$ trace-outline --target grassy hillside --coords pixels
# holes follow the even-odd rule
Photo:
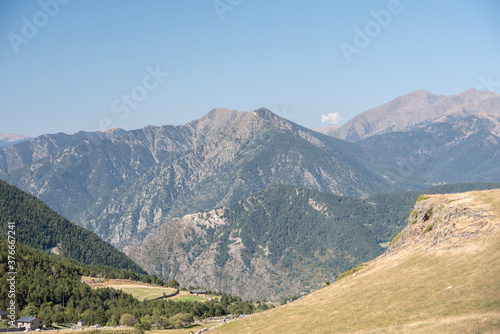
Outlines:
[[[372,261],[355,275],[350,275],[331,285],[296,302],[233,322],[218,328],[213,333],[289,333],[292,325],[294,333],[430,333],[497,332],[500,327],[500,247],[500,190],[420,197],[409,219],[409,223],[397,242],[383,255]]]
[[[472,191],[494,189],[500,188],[500,183],[459,183],[455,184],[447,184],[430,187],[423,191],[401,191],[389,193],[376,194],[367,198],[351,212],[348,218],[366,225],[379,243],[384,243],[390,241],[403,229],[406,224],[406,219],[418,196],[423,193],[428,194],[438,194],[455,193]]]
[[[138,281],[119,279],[110,279],[87,277],[82,277],[82,281],[94,289],[107,288],[111,288],[122,291],[131,295],[141,301],[154,299],[162,296],[174,294],[177,290],[176,288],[172,288],[151,284],[146,284]],[[182,301],[202,302],[210,300],[219,300],[221,296],[209,295],[204,297],[192,295],[189,291],[184,290],[180,290],[177,295],[167,298],[163,300]]]
[[[147,284],[140,282],[130,280],[116,279],[110,279],[87,277],[82,277],[82,281],[91,287],[95,289],[104,288],[112,288],[117,290],[121,290],[126,293],[130,294],[139,300],[142,301],[146,299],[153,299],[165,295],[169,295],[175,292],[177,289],[157,285]]]
[[[188,215],[165,222],[156,235],[144,239],[141,246],[131,252],[131,256],[147,270],[168,281],[174,279],[185,285],[194,284],[256,300],[260,299],[275,300],[317,289],[327,280],[332,280],[339,274],[360,262],[371,260],[385,251],[378,244],[387,245],[405,227],[408,214],[421,192],[417,191],[404,191],[375,195],[362,199],[340,196],[289,185],[274,185],[259,193],[220,209]],[[475,183],[437,186],[427,189],[426,193],[455,192],[500,187],[500,184]]]
[[[132,271],[139,274],[147,274],[144,270],[122,253],[93,233],[69,221],[58,214],[39,199],[5,182],[0,180],[0,223],[1,235],[6,236],[8,222],[16,222],[16,242],[41,250],[49,250],[61,256],[91,265],[105,265]]]
[[[76,261],[45,253],[18,243],[15,248],[15,269],[18,273],[16,280],[16,317],[36,314],[44,319],[44,324],[49,325],[54,322],[60,324],[75,324],[79,319],[83,319],[85,325],[117,326],[123,314],[129,314],[144,325],[154,323],[159,324],[160,328],[179,328],[187,326],[195,319],[202,319],[229,314],[250,314],[256,310],[254,303],[242,301],[241,298],[225,294],[219,298],[210,300],[183,298],[176,300],[155,300],[141,301],[130,294],[110,286],[97,289],[93,289],[81,281],[82,276],[97,275],[106,278],[120,276],[124,271],[109,267],[85,265]],[[0,237],[0,310],[6,310],[10,302],[8,277],[10,278],[8,262],[9,251],[7,239]],[[141,279],[137,274],[127,272],[125,276],[136,280]],[[260,305],[260,309],[267,309],[267,305]],[[142,285],[134,281],[135,286]]]

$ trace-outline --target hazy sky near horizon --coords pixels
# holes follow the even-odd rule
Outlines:
[[[415,90],[424,89],[436,94],[457,94],[469,88],[500,91],[500,0],[459,1],[398,1],[196,0],[141,1],[121,0],[50,0],[30,1],[2,0],[0,4],[0,131],[35,136],[46,133],[98,130],[113,126],[130,130],[148,125],[182,124],[201,117],[213,108],[220,107],[248,111],[263,107],[307,127],[341,125],[357,114]]]

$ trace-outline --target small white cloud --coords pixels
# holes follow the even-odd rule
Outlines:
[[[338,112],[334,112],[334,113],[323,114],[321,117],[321,122],[324,123],[334,125],[338,124],[341,119],[340,115]]]

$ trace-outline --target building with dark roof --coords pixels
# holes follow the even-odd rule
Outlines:
[[[0,310],[0,320],[4,320],[8,318],[7,317],[8,313],[2,310]]]
[[[196,296],[199,296],[204,297],[206,295],[207,291],[208,290],[191,290],[190,293]]]
[[[24,328],[29,330],[42,329],[43,329],[43,319],[36,317],[28,316],[24,316],[20,318],[17,321],[18,328]]]

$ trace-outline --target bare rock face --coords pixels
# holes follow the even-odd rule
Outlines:
[[[218,108],[212,110],[202,118],[180,126],[151,126],[129,131],[113,129],[102,132],[80,132],[72,135],[60,134],[41,136],[29,141],[0,150],[0,177],[41,199],[62,215],[97,234],[127,253],[145,237],[169,219],[235,202],[265,189],[274,184],[295,184],[335,194],[360,197],[392,188],[385,179],[349,155],[349,144],[323,136],[280,117],[263,108],[248,112]]]
[[[158,276],[174,278],[183,285],[198,285],[248,298],[267,298],[272,301],[280,298],[275,290],[277,286],[289,293],[300,290],[300,283],[296,280],[282,282],[282,278],[287,271],[279,265],[273,264],[263,256],[254,256],[247,265],[242,258],[245,247],[240,237],[228,237],[229,244],[227,252],[229,258],[222,266],[218,265],[219,250],[224,240],[218,240],[212,243],[208,234],[227,223],[224,215],[227,207],[202,213],[190,214],[180,218],[175,218],[165,224],[155,233],[148,236],[141,245],[132,252],[132,256],[138,261],[141,261],[152,273],[156,269]]]
[[[281,297],[294,295],[320,286],[328,279],[352,266],[381,254],[383,250],[362,223],[346,222],[345,216],[337,213],[342,205],[337,197],[297,187],[280,185],[271,187],[265,191],[231,205],[208,211],[183,216],[166,221],[154,232],[149,234],[129,255],[147,270],[168,280],[175,279],[182,285],[197,285],[251,299],[277,300]]]
[[[383,105],[366,111],[353,118],[337,130],[330,132],[332,136],[350,141],[357,141],[370,136],[380,134],[402,131],[409,131],[438,119],[445,121],[455,120],[478,114],[500,114],[500,95],[490,92],[469,89],[458,95],[437,95],[421,90],[399,97]]]

